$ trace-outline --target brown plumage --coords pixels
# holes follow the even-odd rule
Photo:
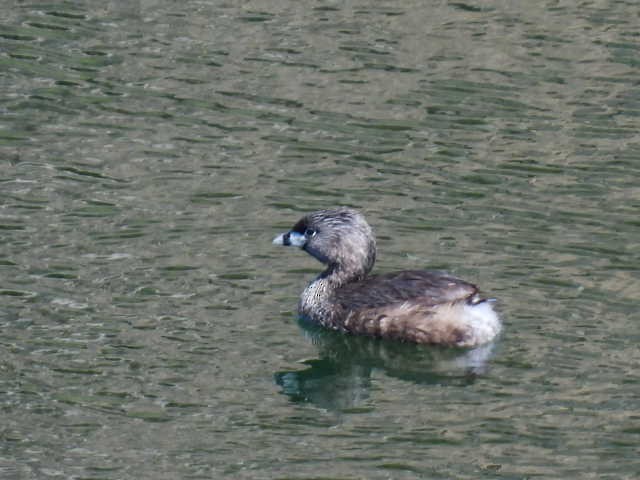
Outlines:
[[[497,316],[487,301],[479,297],[477,286],[442,272],[419,270],[405,271],[376,276],[368,276],[376,257],[375,237],[370,227],[362,215],[351,209],[342,208],[334,210],[323,210],[307,215],[295,224],[292,230],[273,239],[276,244],[298,246],[328,266],[305,290],[301,297],[299,309],[303,316],[326,327],[349,333],[421,343],[457,346],[474,346],[491,340],[499,333],[501,326]]]

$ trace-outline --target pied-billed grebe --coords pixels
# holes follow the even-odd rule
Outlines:
[[[471,347],[491,341],[501,331],[501,323],[490,302],[480,297],[476,286],[442,272],[416,270],[369,276],[376,259],[376,243],[372,229],[361,214],[349,208],[315,211],[301,218],[289,232],[279,235],[273,240],[274,244],[299,247],[327,266],[326,270],[310,283],[301,296],[298,310],[302,316],[325,327],[344,332],[421,343],[465,347]]]

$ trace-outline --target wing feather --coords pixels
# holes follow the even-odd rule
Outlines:
[[[407,271],[367,277],[364,280],[343,286],[335,292],[335,300],[346,311],[385,307],[408,302],[419,304],[425,307],[458,302],[472,298],[478,291],[477,286],[442,272],[421,270]]]

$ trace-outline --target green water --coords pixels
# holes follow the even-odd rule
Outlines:
[[[476,479],[583,478],[634,479],[640,477],[640,367],[638,308],[640,297],[640,135],[638,7],[634,1],[450,2],[3,2],[0,41],[0,479]],[[474,282],[497,300],[506,327],[501,341],[480,351],[460,352],[355,339],[309,329],[296,322],[296,297],[321,266],[302,253],[273,247],[270,240],[308,210],[344,204],[362,209],[378,235],[380,272],[409,268],[443,268]]]

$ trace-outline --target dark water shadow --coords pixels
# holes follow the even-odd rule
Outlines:
[[[283,393],[294,402],[308,402],[330,410],[342,410],[363,405],[370,395],[373,372],[381,372],[386,376],[422,385],[436,385],[469,386],[488,371],[488,363],[493,354],[495,344],[491,343],[472,349],[458,349],[419,345],[388,341],[366,337],[345,335],[299,321],[305,337],[318,347],[318,358],[304,361],[305,369],[277,372],[274,376]]]

